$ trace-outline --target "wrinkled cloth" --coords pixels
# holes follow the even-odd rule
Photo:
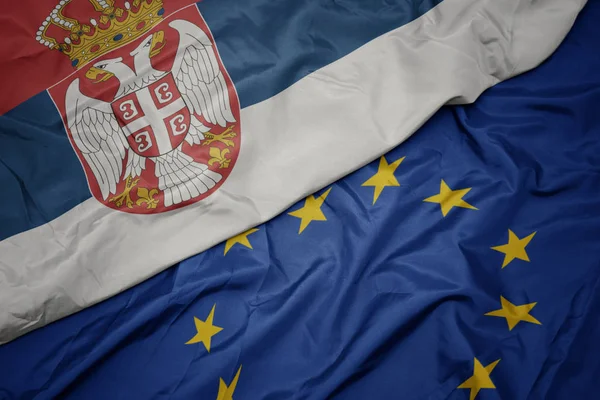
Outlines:
[[[596,105],[600,104],[599,3],[590,2],[557,52],[538,69],[490,88],[473,105],[443,107],[412,138],[383,156],[389,165],[403,158],[393,173],[400,186],[386,185],[374,202],[375,187],[363,185],[380,170],[379,159],[314,194],[314,199],[326,196],[321,208],[325,220],[312,220],[299,235],[301,220],[293,215],[308,204],[304,199],[247,236],[248,245],[222,243],[112,298],[0,347],[0,395],[4,398],[168,399],[218,398],[222,382],[230,386],[239,370],[234,399],[354,399],[377,398],[428,399],[469,399],[470,389],[457,388],[474,374],[474,357],[485,367],[500,359],[489,376],[496,389],[482,388],[476,398],[563,400],[593,397],[598,391],[598,346],[600,298],[597,250],[600,245],[600,120]],[[423,201],[439,193],[442,178],[452,190],[471,188],[462,199],[477,209],[453,207],[444,218],[439,204]],[[505,318],[485,315],[501,308],[501,296],[516,305],[536,303],[529,314],[541,324],[521,321],[510,330]],[[536,233],[525,248],[528,261],[517,257],[504,266],[505,254],[491,248],[507,244],[510,230],[520,239]],[[203,343],[185,344],[197,334],[194,317],[206,322],[214,305],[213,324],[223,329],[212,337],[209,353]]]
[[[0,342],[5,342],[119,293],[182,260],[273,217],[298,200],[370,162],[408,138],[443,105],[473,102],[487,87],[537,66],[559,46],[586,1],[478,0],[445,0],[426,12],[435,2],[396,2],[396,9],[406,10],[397,27],[365,41],[353,51],[347,46],[332,55],[349,53],[295,81],[286,78],[278,93],[242,109],[240,119],[241,148],[232,172],[220,188],[204,200],[176,210],[140,216],[107,207],[93,197],[83,201],[87,183],[61,126],[61,118],[44,92],[2,117],[8,128],[1,134],[11,146],[2,146],[2,178],[12,190],[5,192],[11,224],[31,219],[29,210],[46,210],[36,221],[50,221],[6,238],[0,244]],[[316,2],[309,8],[317,18],[335,8],[330,2]],[[361,9],[373,18],[369,23],[377,25],[380,20],[359,2],[341,2],[341,8]],[[279,26],[275,17],[263,23],[275,27],[275,39],[285,40],[278,32],[295,32],[287,25]],[[214,37],[235,27],[223,23],[235,8],[214,24]],[[299,10],[299,19],[291,18],[290,23],[307,24],[307,15]],[[252,9],[259,14],[243,15],[260,25],[260,11],[268,8]],[[328,46],[314,37],[308,40],[308,46]],[[16,221],[14,215],[25,208],[25,216]],[[342,21],[353,12],[339,11]],[[227,42],[217,42],[217,48],[228,48]],[[272,48],[252,48],[269,53]],[[252,64],[244,71],[252,76]],[[313,31],[310,23],[304,30]]]

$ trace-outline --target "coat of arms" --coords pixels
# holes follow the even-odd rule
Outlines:
[[[166,211],[194,203],[213,193],[227,177],[236,161],[240,146],[239,101],[232,83],[221,61],[210,31],[195,6],[187,7],[165,18],[162,0],[142,0],[124,1],[119,7],[118,0],[61,0],[39,29],[37,39],[40,43],[69,57],[76,72],[48,90],[62,116],[68,136],[84,168],[91,191],[95,198],[111,208],[134,213],[152,213]],[[80,22],[87,16],[87,22]]]

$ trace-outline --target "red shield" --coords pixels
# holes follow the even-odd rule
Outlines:
[[[170,72],[157,81],[130,94],[115,100],[111,105],[122,132],[126,137],[132,150],[143,157],[154,157],[168,153],[179,146],[184,140],[188,131],[190,122],[190,114]]]
[[[159,213],[190,205],[211,195],[227,180],[238,158],[241,142],[240,104],[233,84],[221,60],[213,36],[195,5],[176,11],[166,8],[155,18],[139,12],[140,7],[151,6],[151,2],[133,2],[130,9],[124,10],[120,20],[143,19],[130,30],[110,37],[115,41],[136,36],[106,54],[99,51],[105,42],[92,45],[71,75],[47,90],[62,117],[66,132],[85,172],[91,194],[104,205],[116,210],[139,214]],[[229,98],[228,108],[222,111],[220,119],[212,110],[204,116],[202,109],[203,105],[223,106],[222,100],[209,102],[215,88],[221,88],[218,99]],[[193,61],[201,61],[208,55],[216,83],[209,87],[198,83],[207,78],[203,65],[195,65]],[[77,18],[99,19],[94,10],[74,7],[69,12],[79,12]],[[105,37],[95,32],[109,25],[98,24],[89,33],[90,39]],[[190,53],[192,58],[178,64],[181,55]],[[195,85],[183,87],[191,78]],[[134,58],[146,50],[145,58]],[[181,71],[190,73],[186,77]]]

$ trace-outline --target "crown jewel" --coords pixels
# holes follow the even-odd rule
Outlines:
[[[149,30],[160,22],[164,13],[162,0],[133,0],[132,3],[124,2],[124,9],[115,6],[115,0],[88,0],[92,5],[97,13],[96,18],[92,18],[85,22],[65,16],[66,6],[74,0],[61,0],[41,25],[36,36],[36,40],[43,45],[61,52],[70,58],[73,67],[79,68],[87,62],[109,52],[118,47],[134,40]],[[49,29],[53,26],[59,28]]]

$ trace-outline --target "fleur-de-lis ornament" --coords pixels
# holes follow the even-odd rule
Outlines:
[[[154,198],[155,195],[159,193],[157,189],[151,189],[150,191],[144,187],[138,187],[137,194],[138,198],[135,204],[139,206],[146,204],[146,209],[155,209],[159,203],[159,199]]]
[[[229,167],[231,160],[225,156],[231,151],[227,148],[222,150],[216,147],[211,147],[208,154],[212,157],[208,160],[208,164],[211,166],[216,163],[218,163],[221,169]]]

